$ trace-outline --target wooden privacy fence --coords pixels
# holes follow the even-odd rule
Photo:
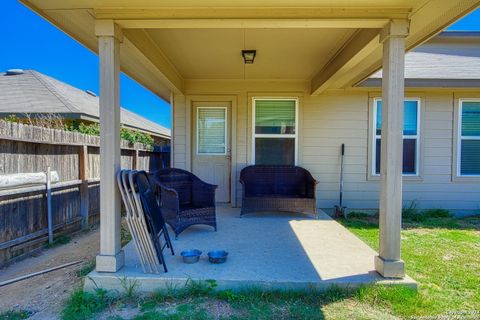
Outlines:
[[[8,122],[0,121],[0,175],[16,173],[46,172],[48,167],[58,172],[60,181],[51,185],[52,224],[55,236],[72,232],[98,222],[99,206],[99,182],[100,170],[99,137],[72,132]],[[11,189],[0,189],[0,267],[13,258],[27,253],[45,244],[48,240],[46,185],[35,185]],[[131,144],[126,141],[121,141],[121,164],[122,168],[152,171],[169,165],[170,154],[167,152],[146,150],[142,144]]]

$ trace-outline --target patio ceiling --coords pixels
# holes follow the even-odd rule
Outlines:
[[[153,41],[158,44],[159,48],[175,66],[183,78],[188,79],[309,79],[319,72],[344,44],[355,33],[356,29],[208,29],[152,29],[146,31]],[[257,49],[257,55],[254,64],[245,65],[240,53],[242,49]],[[143,32],[143,30],[133,30],[130,32]]]
[[[461,1],[457,0],[357,0],[353,6],[351,0],[328,1],[324,0],[213,0],[201,1],[105,0],[20,0],[25,4],[93,51],[98,53],[98,46],[95,30],[95,20],[114,20],[123,30],[124,40],[121,46],[121,66],[122,70],[167,101],[171,92],[185,92],[185,80],[194,79],[220,80],[231,79],[303,80],[310,84],[310,93],[317,94],[329,89],[349,88],[381,68],[382,48],[379,42],[379,30],[392,19],[410,19],[410,32],[405,42],[408,51],[425,41],[479,5],[480,0]],[[253,65],[244,66],[240,54],[241,49],[257,49],[257,59]]]

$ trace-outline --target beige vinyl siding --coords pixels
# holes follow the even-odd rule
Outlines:
[[[339,94],[331,93],[315,97],[305,97],[303,108],[304,126],[300,128],[303,136],[303,156],[299,164],[308,169],[320,183],[317,187],[317,206],[323,208],[329,208],[337,204],[338,198],[340,163],[340,145],[345,143],[348,156],[345,160],[345,181],[344,188],[349,191],[345,195],[353,205],[362,207],[371,205],[362,203],[363,199],[373,199],[377,197],[376,190],[368,191],[358,187],[359,184],[365,184],[367,171],[368,117],[368,97],[366,93],[348,94]]]
[[[186,97],[183,95],[178,95],[178,94],[174,96],[174,117],[173,121],[174,133],[174,148],[173,163],[174,167],[182,169],[187,169],[187,161],[187,146],[187,114]]]
[[[317,207],[331,209],[338,201],[340,166],[340,145],[345,142],[346,148],[344,187],[344,204],[353,209],[378,209],[379,179],[370,179],[368,169],[372,151],[369,145],[369,136],[371,132],[369,116],[371,99],[380,93],[357,90],[331,92],[311,97],[301,83],[255,83],[249,84],[244,82],[240,85],[226,83],[215,86],[200,83],[196,86],[191,85],[190,95],[229,95],[237,97],[236,128],[233,139],[236,139],[236,163],[231,164],[235,179],[237,206],[241,205],[242,190],[239,181],[240,170],[250,164],[252,159],[252,97],[290,97],[299,99],[299,120],[298,137],[299,141],[298,160],[299,165],[307,168],[320,183],[317,187]],[[407,97],[420,97],[421,107],[419,177],[404,178],[404,205],[409,206],[414,200],[419,208],[443,208],[455,210],[480,210],[480,183],[469,181],[453,181],[452,170],[454,134],[454,92],[445,90],[426,90],[421,92],[407,92]],[[188,155],[186,151],[188,120],[186,103],[187,99],[176,96],[175,122],[175,167],[189,167]]]
[[[237,183],[236,189],[237,191],[235,196],[236,200],[237,206],[241,206],[242,189],[241,185],[239,181],[240,171],[248,165],[248,137],[249,127],[247,105],[247,98],[246,94],[242,94],[237,97],[238,104],[237,107],[237,119],[236,136],[237,146],[236,144],[237,152],[237,162],[234,166],[235,177],[237,177],[233,183]]]

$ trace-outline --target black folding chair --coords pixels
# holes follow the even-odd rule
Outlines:
[[[167,268],[163,254],[165,247],[169,248],[173,256],[174,252],[173,248],[166,225],[156,198],[155,191],[151,186],[146,171],[139,171],[134,174],[134,184],[137,190],[145,217],[147,221],[147,225],[150,234],[155,235],[152,239],[154,244],[155,250],[164,267],[165,272],[167,272]],[[161,242],[162,235],[165,241],[164,245]]]

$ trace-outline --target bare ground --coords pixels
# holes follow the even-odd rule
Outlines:
[[[82,284],[82,278],[78,276],[78,272],[89,264],[98,252],[99,246],[99,233],[98,227],[86,232],[79,233],[73,236],[69,243],[55,247],[41,250],[30,257],[10,265],[0,271],[0,282],[24,275],[71,262],[81,260],[82,263],[11,284],[0,288],[0,313],[10,310],[26,310],[32,314],[29,319],[58,319],[65,300],[73,290]]]

